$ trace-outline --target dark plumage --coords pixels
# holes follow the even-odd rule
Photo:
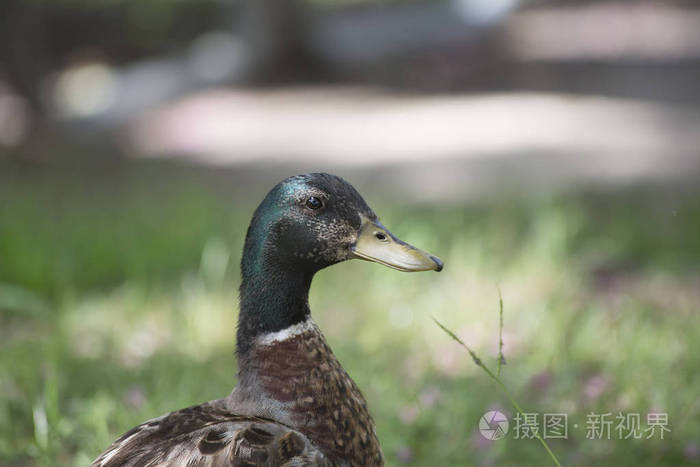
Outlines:
[[[313,275],[325,267],[354,257],[374,261],[403,271],[442,270],[442,261],[399,240],[384,227],[356,190],[341,178],[326,174],[305,174],[286,179],[272,189],[256,210],[247,233],[241,267],[240,311],[237,338],[237,354],[239,361],[238,384],[228,397],[171,413],[138,426],[126,433],[94,461],[93,466],[153,466],[157,465],[228,466],[375,465],[383,465],[383,459],[373,420],[361,392],[338,361],[310,316],[308,293]]]

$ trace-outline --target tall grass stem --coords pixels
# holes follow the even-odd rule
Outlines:
[[[502,389],[508,399],[524,420],[526,417],[523,411],[499,377],[494,374],[482,361],[471,348],[460,339],[457,335],[442,324],[436,318],[432,317],[433,321],[447,334],[454,340],[467,350],[475,364],[484,370],[490,378],[494,380],[498,386]],[[540,431],[535,431],[536,436],[547,452],[557,467],[561,467],[561,465],[557,458],[539,432]]]

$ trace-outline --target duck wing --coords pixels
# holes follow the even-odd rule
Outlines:
[[[91,467],[113,467],[182,466],[195,467],[215,466],[219,467],[236,466],[326,466],[332,465],[321,452],[311,444],[307,437],[292,428],[269,419],[233,414],[214,401],[180,410],[148,421],[130,430],[118,439],[92,463]]]

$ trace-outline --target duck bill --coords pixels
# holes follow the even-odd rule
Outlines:
[[[444,263],[438,258],[411,245],[397,238],[377,220],[373,221],[364,218],[358,238],[352,249],[353,256],[357,258],[378,263],[400,271],[410,272],[421,271],[441,271]]]

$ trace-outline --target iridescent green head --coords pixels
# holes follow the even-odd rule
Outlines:
[[[281,182],[270,191],[256,210],[247,234],[242,265],[243,276],[259,274],[269,267],[285,267],[295,270],[314,272],[322,268],[350,258],[352,247],[355,243],[364,218],[376,220],[376,216],[356,190],[341,178],[329,174],[315,173],[290,177]]]
[[[381,263],[393,268],[406,271],[442,270],[442,262],[437,258],[399,240],[380,223],[376,215],[353,186],[340,177],[324,173],[311,173],[291,177],[282,181],[270,191],[256,210],[247,234],[242,264],[243,277],[260,273],[270,266],[278,267],[283,266],[294,270],[314,272],[331,265],[348,259],[359,258]]]

